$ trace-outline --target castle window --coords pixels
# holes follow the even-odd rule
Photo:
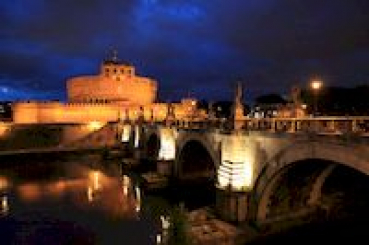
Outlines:
[[[105,72],[108,73],[109,73],[109,68],[105,68]]]
[[[124,69],[121,69],[121,73],[124,74],[125,73]]]
[[[117,69],[114,68],[113,72],[116,74],[117,73]]]

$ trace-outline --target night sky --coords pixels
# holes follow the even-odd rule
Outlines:
[[[100,63],[112,49],[117,49],[120,58],[135,65],[138,74],[155,78],[159,84],[159,97],[161,101],[176,100],[190,95],[199,99],[214,100],[231,100],[235,83],[239,81],[243,82],[246,101],[266,93],[288,93],[292,85],[307,87],[310,80],[317,78],[323,80],[326,86],[341,86],[350,87],[369,83],[369,0],[185,0],[2,0],[0,4],[0,100],[37,99],[56,99],[65,100],[66,79],[73,76],[98,73]]]

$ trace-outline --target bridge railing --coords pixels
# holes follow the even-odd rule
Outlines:
[[[369,117],[322,117],[320,118],[268,118],[258,119],[250,118],[244,120],[242,128],[248,130],[266,131],[275,132],[286,132],[290,133],[303,132],[312,132],[322,134],[343,134],[352,133],[360,135],[369,136]]]
[[[235,122],[230,120],[221,119],[184,121],[184,120],[165,121],[161,122],[155,122],[156,125],[171,126],[181,129],[194,130],[204,129],[205,130],[212,130],[210,129],[225,131],[233,131],[235,128],[235,124],[238,124],[237,128],[242,131],[261,131],[274,132],[297,133],[304,133],[308,132],[320,134],[353,134],[365,136],[369,136],[369,116],[355,117],[326,117],[304,118],[247,118]]]

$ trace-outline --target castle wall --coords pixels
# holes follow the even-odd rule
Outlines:
[[[93,121],[99,121],[104,122],[117,120],[119,107],[115,105],[103,104],[99,104],[69,103],[65,104],[58,102],[19,102],[14,104],[13,109],[13,119],[14,123],[32,124],[33,123],[85,123]]]
[[[162,121],[166,118],[168,110],[168,105],[165,103],[157,103],[144,106],[132,105],[125,105],[117,103],[72,103],[50,102],[18,102],[13,105],[13,121],[17,124],[33,124],[42,123],[46,124],[61,123],[88,123],[93,121],[106,122],[128,119],[137,120],[141,114],[147,122],[152,119],[155,121]],[[194,113],[193,108],[181,103],[173,104],[175,117],[177,119],[182,119]]]
[[[21,102],[19,103],[15,103],[12,105],[13,117],[13,121],[16,123],[38,123],[38,103],[36,102]]]
[[[75,122],[83,123],[84,122],[99,121],[103,122],[112,121],[116,121],[118,117],[119,112],[118,111],[119,108],[115,105],[106,104],[102,104],[96,103],[97,104],[89,103],[91,104],[83,103],[69,103],[64,105],[60,115],[59,120],[64,123]]]

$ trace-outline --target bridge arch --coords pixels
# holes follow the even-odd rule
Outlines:
[[[160,147],[161,143],[159,135],[157,133],[153,132],[147,136],[147,140],[145,145],[146,147],[146,155],[148,159],[153,160],[158,160]]]
[[[203,167],[202,171],[203,170],[209,170],[214,171],[212,178],[215,178],[217,168],[220,164],[220,151],[218,147],[213,144],[210,139],[206,135],[198,133],[187,133],[178,139],[177,148],[176,153],[177,151],[174,167],[174,175],[180,179],[186,174],[185,171],[189,171],[191,172],[191,168],[198,167],[197,170],[201,171],[201,167]],[[194,166],[188,161],[190,155],[196,155],[196,162],[191,163],[193,164],[200,164],[203,166]],[[183,166],[183,164],[187,164],[190,166]],[[210,161],[212,166],[209,166]]]
[[[287,172],[297,163],[309,160],[321,160],[328,163],[316,179],[313,185],[311,194],[309,200],[307,200],[308,204],[314,204],[320,196],[322,185],[323,187],[325,181],[334,169],[334,166],[341,165],[348,167],[369,176],[369,154],[361,151],[357,148],[343,144],[314,141],[315,142],[306,141],[289,145],[280,151],[273,157],[261,165],[263,166],[256,180],[251,197],[249,209],[249,219],[256,221],[261,221],[265,220],[268,212],[268,207],[271,195],[276,185],[282,176]]]

